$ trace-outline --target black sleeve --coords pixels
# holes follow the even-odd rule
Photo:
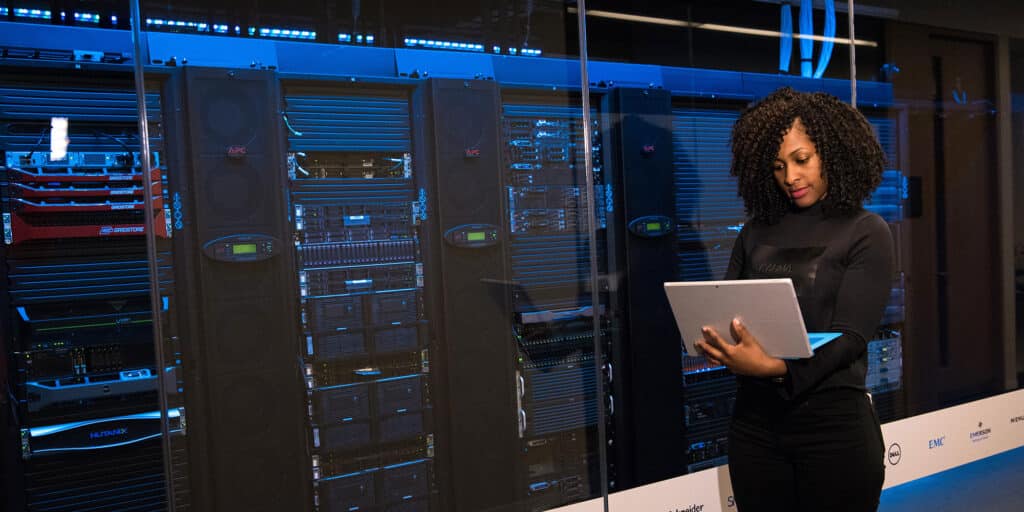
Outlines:
[[[744,235],[747,231],[745,226],[737,237],[733,247],[727,271],[724,280],[733,280],[740,279],[742,275],[745,260]]]
[[[867,341],[871,339],[881,320],[884,309],[890,297],[893,271],[893,243],[890,230],[885,221],[876,215],[869,215],[859,220],[848,256],[848,266],[843,275],[838,291],[830,331],[843,332],[842,336],[818,349],[812,358],[786,361],[788,373],[785,386],[781,388],[784,396],[791,399],[813,388],[835,372],[851,365],[866,351]]]

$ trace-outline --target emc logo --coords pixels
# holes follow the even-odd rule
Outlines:
[[[928,445],[929,449],[933,449],[943,447],[946,436],[942,436],[936,439],[932,439],[928,441]]]

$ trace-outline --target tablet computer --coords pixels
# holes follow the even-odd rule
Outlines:
[[[768,354],[774,357],[794,359],[811,357],[815,349],[839,337],[842,333],[807,333],[791,279],[785,278],[744,280],[677,282],[665,282],[664,287],[687,352],[692,355],[699,355],[694,343],[704,337],[701,332],[702,326],[711,326],[726,340],[732,342],[729,325],[733,318],[740,318],[752,335],[757,338]]]

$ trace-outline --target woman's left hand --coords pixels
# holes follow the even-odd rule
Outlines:
[[[785,375],[787,371],[784,361],[767,355],[759,342],[738,319],[734,319],[730,327],[731,334],[736,344],[727,343],[712,327],[706,327],[702,329],[704,340],[696,343],[697,347],[704,353],[707,358],[725,365],[735,374],[757,377],[777,377]]]

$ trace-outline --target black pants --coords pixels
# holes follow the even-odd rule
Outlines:
[[[855,389],[822,391],[795,405],[776,407],[762,400],[753,400],[740,391],[729,435],[729,470],[738,512],[780,511],[809,512],[867,512],[877,510],[884,477],[884,445],[877,416],[867,396]]]

